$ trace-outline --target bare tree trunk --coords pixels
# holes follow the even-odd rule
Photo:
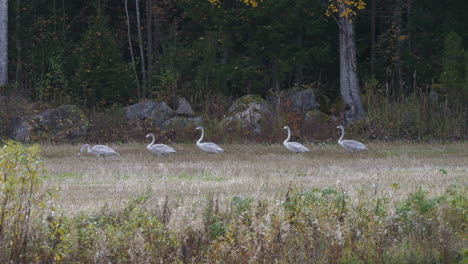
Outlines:
[[[129,43],[129,47],[131,58],[134,71],[137,88],[137,91],[139,99],[143,98],[142,97],[142,94],[140,86],[140,83],[137,70],[136,67],[135,58],[134,56],[132,43],[131,39],[131,35],[130,20],[128,10],[128,0],[125,0],[125,10],[127,19],[128,39]]]
[[[392,27],[394,30],[393,34],[395,35],[394,42],[394,46],[395,48],[393,56],[394,56],[394,69],[392,81],[394,90],[398,89],[397,94],[402,91],[401,82],[401,46],[402,40],[401,38],[402,34],[401,30],[402,26],[403,6],[404,4],[402,0],[395,2],[395,7],[394,7]]]
[[[0,86],[5,86],[8,82],[8,0],[0,0]]]
[[[278,61],[277,58],[273,58],[272,65],[272,85],[273,89],[275,92],[279,92],[280,88],[279,71]]]
[[[20,0],[17,0],[16,3],[16,41],[17,55],[16,68],[15,81],[16,85],[20,85],[22,83],[21,82],[20,78],[22,65],[21,58],[22,53],[20,38],[21,37],[19,31],[20,33]]]
[[[151,84],[152,80],[153,62],[153,53],[152,32],[152,4],[152,0],[148,0],[146,1],[147,13],[146,15],[147,19],[147,23],[146,27],[147,31],[147,39],[148,37],[147,44],[147,54],[148,58],[147,77],[147,82],[146,87],[148,88]]]
[[[145,59],[143,45],[142,35],[141,31],[140,12],[139,5],[140,1],[139,0],[135,0],[136,4],[137,25],[138,41],[139,41],[140,57],[141,68],[142,80],[142,97],[145,98],[146,96],[146,72]]]
[[[345,8],[341,3],[338,7],[340,16],[339,19],[339,45],[340,67],[340,90],[344,104],[344,124],[347,125],[351,124],[356,121],[364,118],[365,114],[362,102],[357,71],[356,45],[353,22],[345,16],[341,16],[345,10]]]
[[[412,29],[411,16],[412,4],[412,0],[408,0],[407,3],[407,22],[406,20],[407,26],[407,37],[408,47],[410,54],[412,54],[411,37]]]
[[[295,69],[295,84],[298,86],[302,86],[304,83],[304,73],[303,75],[304,69],[304,63],[302,58],[297,58],[296,56]],[[303,30],[300,30],[296,35],[296,43],[299,51],[300,50],[303,48]]]
[[[370,32],[371,52],[370,50],[371,60],[370,65],[371,67],[371,73],[374,73],[375,54],[376,50],[375,51],[376,43],[376,0],[371,0],[371,11],[370,9],[371,15],[371,27]]]

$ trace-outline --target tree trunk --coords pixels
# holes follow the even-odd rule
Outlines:
[[[376,52],[375,47],[376,49],[376,0],[371,0],[371,8],[370,13],[371,21],[370,36],[371,52],[370,50],[371,60],[370,65],[372,74],[374,73],[375,53]]]
[[[153,25],[152,20],[152,0],[147,0],[146,3],[146,13],[147,21],[146,19],[147,26],[146,24],[147,33],[146,31],[147,37],[147,55],[148,59],[147,72],[147,87],[150,87],[152,82],[153,70],[153,49],[152,30],[153,32],[152,25]],[[147,94],[150,91],[146,91]]]
[[[20,80],[21,71],[22,67],[21,54],[22,56],[21,49],[22,49],[20,39],[20,3],[21,5],[20,0],[16,0],[16,33],[15,35],[16,39],[17,59],[16,64],[16,68],[15,81],[16,85],[21,87],[22,80]]]
[[[393,56],[394,58],[394,69],[392,79],[393,88],[397,95],[401,93],[402,89],[403,89],[401,79],[401,44],[402,40],[401,38],[402,34],[401,29],[402,25],[403,7],[404,2],[401,0],[400,1],[396,1],[393,14],[392,25],[393,32],[394,38],[394,46],[395,48]]]
[[[134,71],[137,88],[137,93],[140,100],[142,98],[142,94],[141,92],[139,79],[138,74],[136,67],[135,57],[133,51],[133,47],[131,39],[131,35],[130,20],[128,10],[128,0],[125,0],[125,9],[127,20],[127,26],[128,32],[127,30],[128,35],[129,47],[132,64]]]
[[[0,86],[5,86],[8,82],[8,0],[0,0]]]
[[[140,53],[140,57],[142,80],[142,86],[141,84],[142,92],[142,97],[145,98],[146,96],[146,85],[147,87],[146,79],[146,75],[147,75],[146,71],[145,60],[143,44],[142,34],[141,29],[140,10],[139,6],[140,2],[139,0],[136,0],[136,11],[138,40],[139,44]]]
[[[295,64],[295,85],[300,86],[304,85],[304,73],[303,75],[304,69],[304,64],[303,59],[296,56]],[[302,50],[303,48],[303,30],[300,30],[296,35],[296,42],[298,50]]]
[[[338,5],[340,17],[339,18],[339,45],[340,67],[340,90],[344,104],[344,114],[343,119],[345,125],[349,125],[356,121],[364,118],[365,114],[362,103],[358,78],[357,71],[356,44],[354,32],[354,26],[352,21],[346,17],[341,15],[345,11],[345,7],[342,5]]]

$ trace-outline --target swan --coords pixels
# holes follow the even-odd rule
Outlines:
[[[87,147],[87,152],[90,153],[95,154],[98,158],[99,156],[103,157],[119,155],[116,151],[109,147],[104,145],[96,145],[91,148],[89,144],[86,144],[82,146],[79,153],[78,154],[79,157],[85,150]]]
[[[204,136],[204,128],[201,126],[200,126],[195,129],[200,130],[202,131],[200,139],[196,142],[197,147],[206,152],[211,153],[217,153],[224,152],[224,150],[216,144],[215,143],[207,142],[201,143],[203,142],[201,142]]]
[[[289,142],[291,135],[291,131],[289,126],[286,126],[282,128],[288,130],[288,136],[286,140],[284,140],[283,145],[289,150],[293,152],[298,153],[309,152],[310,150],[301,144],[296,142]]]
[[[173,153],[177,152],[174,149],[164,144],[154,144],[155,140],[155,138],[154,134],[150,133],[146,135],[146,138],[152,137],[152,141],[151,143],[147,145],[147,149],[155,154],[159,155],[160,156],[167,154]]]
[[[367,147],[362,143],[357,141],[351,140],[343,140],[343,138],[345,134],[344,127],[341,125],[340,125],[336,127],[339,128],[343,131],[342,132],[340,139],[339,137],[338,144],[340,145],[344,148],[352,152],[357,152],[365,150],[367,150]]]

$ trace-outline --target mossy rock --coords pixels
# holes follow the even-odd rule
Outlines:
[[[194,128],[201,125],[203,121],[203,120],[202,116],[195,117],[193,118],[189,118],[180,116],[176,116],[164,122],[161,126],[162,129],[169,130],[177,130],[190,128]]]
[[[271,114],[269,107],[267,103],[264,99],[257,95],[245,95],[234,102],[232,106],[230,107],[228,116],[225,120],[229,123],[235,123],[235,121],[240,121],[243,127],[248,128],[252,128],[255,133],[261,133],[261,120],[265,119],[266,115]]]
[[[254,104],[261,106],[261,108],[265,108],[265,110],[269,110],[266,102],[261,96],[248,94],[248,95],[243,96],[235,101],[231,106],[229,109],[229,114],[235,113],[242,112],[246,110]]]
[[[331,117],[328,115],[318,110],[307,111],[305,118],[306,122],[312,122],[325,123],[331,121]]]
[[[86,135],[89,125],[88,119],[83,111],[75,105],[65,105],[57,108],[47,110],[35,115],[15,118],[12,123],[12,139],[20,141],[55,141],[72,140],[82,138]]]
[[[275,96],[269,96],[267,101],[271,104],[272,108],[286,112],[299,112],[304,115],[308,111],[315,110],[319,109],[320,105],[317,101],[316,95],[314,89],[311,88],[303,89],[297,87],[290,89],[286,90],[282,90],[279,98]],[[278,106],[278,102],[280,105]]]
[[[176,112],[169,107],[166,103],[162,102],[156,104],[155,108],[152,110],[151,115],[146,119],[151,120],[151,122],[155,125],[160,127],[163,123],[176,115]]]

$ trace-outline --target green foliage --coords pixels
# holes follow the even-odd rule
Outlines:
[[[65,218],[61,217],[51,222],[50,229],[49,242],[53,242],[53,246],[48,249],[53,250],[54,258],[60,262],[86,263],[108,261],[115,263],[143,262],[149,259],[154,262],[165,261],[178,261],[174,251],[179,247],[174,235],[166,229],[153,213],[141,207],[148,199],[147,194],[133,198],[124,209],[116,213],[104,210],[95,215],[82,214],[74,218]]]
[[[438,203],[438,199],[432,199],[428,198],[428,192],[421,189],[420,188],[417,192],[410,195],[407,200],[403,201],[397,208],[397,215],[405,221],[413,222],[415,217],[423,216],[427,216],[431,215],[431,214]]]
[[[69,81],[65,73],[63,57],[63,51],[59,51],[49,57],[49,64],[50,70],[46,72],[44,76],[37,89],[38,91],[38,96],[40,100],[45,101],[52,102],[56,104],[65,104],[71,102],[71,86]]]
[[[468,64],[466,52],[463,49],[462,42],[462,38],[456,33],[452,31],[446,37],[444,43],[444,49],[442,61],[442,72],[440,78],[442,84],[446,90],[446,91],[452,98],[456,98],[459,96],[463,97],[466,101],[468,98],[468,86],[466,82],[466,77],[468,74],[466,71]]]
[[[118,44],[108,26],[108,17],[101,15],[96,15],[89,18],[89,27],[82,39],[81,44],[76,52],[80,54],[79,58],[78,69],[74,81],[74,93],[81,103],[87,106],[99,107],[112,105],[114,103],[125,103],[130,97],[130,88],[131,84],[130,79],[130,67],[126,64],[122,60]]]
[[[16,263],[26,263],[31,261],[29,252],[36,249],[37,245],[32,242],[35,235],[32,231],[40,222],[37,221],[38,215],[43,214],[51,194],[43,191],[41,176],[44,170],[43,165],[39,157],[39,150],[38,146],[33,146],[29,148],[9,140],[0,150],[0,241],[0,261],[5,263],[9,262]]]

